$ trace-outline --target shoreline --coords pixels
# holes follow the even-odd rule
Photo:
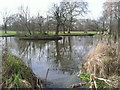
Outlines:
[[[69,33],[71,34],[60,34],[58,35],[59,37],[62,36],[93,36],[97,34],[88,34],[90,33],[86,34],[88,33],[84,34],[73,34]],[[16,34],[0,34],[0,37],[30,37],[26,35]],[[49,35],[49,37],[51,37],[56,36],[56,35]],[[36,34],[37,36],[39,35],[37,34]],[[34,34],[34,36],[35,36],[35,35]]]
[[[5,54],[4,54],[2,58],[4,59],[2,59],[3,61],[3,71],[5,72],[2,72],[2,88],[30,88],[32,89],[41,88],[39,89],[44,88],[43,81],[39,79],[41,78],[37,78],[30,68],[25,65],[23,61],[19,58],[11,54],[7,54],[9,53]]]

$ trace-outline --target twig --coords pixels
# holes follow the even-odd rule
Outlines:
[[[91,84],[89,88],[97,88],[97,85],[95,80],[95,76],[96,75],[92,74],[90,76],[90,84]]]
[[[45,83],[47,81],[47,77],[49,72],[49,67],[46,74]]]
[[[69,88],[75,88],[80,87],[86,85],[86,83],[77,83],[79,84],[74,84],[68,87]]]
[[[95,77],[95,79],[101,80],[108,84],[110,86],[114,86],[112,85],[107,82],[111,82],[113,81],[102,78]]]
[[[96,79],[105,81],[106,82],[112,82],[112,81],[102,78],[95,77]]]

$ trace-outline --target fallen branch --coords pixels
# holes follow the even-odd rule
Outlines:
[[[48,74],[50,69],[48,68],[46,75],[45,82],[47,81]]]
[[[95,77],[95,79],[97,79],[103,81],[109,85],[110,86],[114,86],[109,83],[113,81],[102,78]]]
[[[79,87],[84,86],[87,84],[85,83],[77,83],[79,84],[74,84],[68,87],[69,88],[75,88]]]

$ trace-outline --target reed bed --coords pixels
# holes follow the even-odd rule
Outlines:
[[[111,81],[110,83],[110,87],[120,88],[118,84],[119,84],[119,81],[117,80],[120,80],[119,74],[120,60],[118,57],[119,56],[117,52],[115,51],[118,51],[117,44],[113,43],[109,43],[104,41],[99,41],[97,44],[89,54],[84,57],[85,61],[82,68],[81,72],[84,73],[82,72],[87,72],[91,74],[93,74],[97,77],[103,78],[107,79]]]

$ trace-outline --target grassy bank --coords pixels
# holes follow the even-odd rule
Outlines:
[[[118,84],[119,84],[119,81],[118,80],[120,79],[119,75],[118,71],[119,73],[119,68],[120,64],[118,63],[119,61],[118,54],[116,52],[117,48],[117,44],[113,43],[109,43],[104,41],[102,41],[98,42],[98,43],[89,54],[85,56],[85,63],[83,65],[81,72],[83,73],[87,73],[94,74],[97,80],[98,78],[99,80],[99,82],[103,82],[107,84],[106,86],[105,84],[105,86],[99,83],[97,86],[101,88],[120,88]]]
[[[3,74],[3,78],[2,83],[3,81],[2,86],[4,88],[34,88],[32,89],[37,88],[37,82],[36,84],[37,79],[30,69],[26,66],[22,60],[13,55],[9,54],[4,54],[3,57],[3,72],[4,70]]]
[[[86,33],[83,31],[71,31],[70,34],[96,34],[96,31],[87,31]],[[17,32],[12,30],[8,30],[7,33],[8,34],[16,34]],[[50,35],[54,35],[55,33],[55,31],[48,31],[47,33]],[[0,30],[0,34],[5,34],[5,31]],[[61,32],[60,30],[59,35],[63,34],[62,30]],[[65,33],[66,34],[68,34],[67,30]],[[38,33],[40,32],[35,32]]]
[[[96,31],[87,31],[86,33],[83,31],[70,31],[70,34],[96,34]],[[62,35],[69,34],[66,30],[65,34],[61,31],[60,30],[59,35]],[[55,31],[51,31],[49,32],[47,33],[49,34],[55,34]]]
[[[7,31],[7,34],[16,34],[16,31],[12,31],[11,30]],[[0,34],[5,34],[5,31],[0,30]]]

